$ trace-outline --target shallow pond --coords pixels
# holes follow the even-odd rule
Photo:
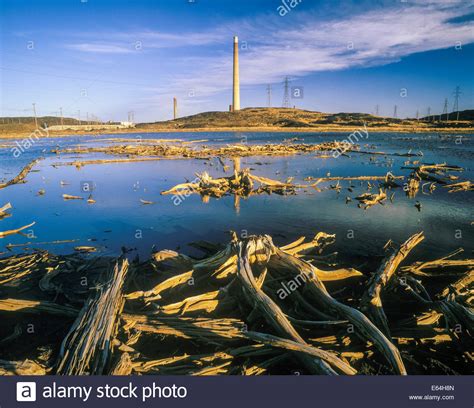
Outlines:
[[[0,206],[10,201],[13,207],[12,216],[0,221],[0,231],[16,228],[34,221],[35,225],[23,235],[9,236],[0,240],[0,252],[5,251],[5,245],[33,242],[28,248],[44,248],[56,253],[70,253],[76,245],[90,245],[98,247],[102,254],[118,255],[122,247],[135,248],[142,258],[147,257],[153,249],[180,249],[183,253],[198,254],[188,243],[200,240],[226,242],[229,238],[228,231],[233,230],[240,234],[271,234],[277,243],[285,243],[302,235],[311,236],[320,231],[336,234],[337,242],[331,249],[338,252],[342,258],[381,254],[384,244],[390,239],[400,243],[414,233],[423,230],[427,238],[417,249],[416,259],[439,257],[462,246],[469,254],[473,250],[474,234],[472,224],[474,196],[471,192],[450,193],[440,186],[430,195],[419,192],[415,199],[408,199],[401,188],[395,189],[394,201],[365,210],[358,208],[356,199],[346,204],[346,199],[367,191],[367,182],[341,181],[342,190],[339,194],[334,190],[317,191],[309,187],[291,196],[263,195],[241,200],[237,210],[232,195],[204,203],[197,194],[186,198],[176,205],[171,195],[161,196],[160,192],[186,180],[193,180],[196,172],[208,171],[213,177],[228,175],[217,160],[162,160],[150,162],[87,165],[79,170],[72,166],[53,167],[54,163],[69,161],[78,155],[57,155],[50,152],[54,148],[111,144],[99,139],[122,138],[163,138],[192,140],[207,139],[203,144],[259,143],[276,143],[296,136],[306,144],[348,138],[346,133],[227,133],[223,132],[191,133],[159,133],[49,138],[39,140],[15,158],[11,147],[0,147],[0,178],[9,179],[15,176],[23,166],[36,157],[44,157],[28,176],[26,183],[10,186],[0,191]],[[401,168],[409,157],[363,155],[350,153],[350,157],[321,159],[312,154],[281,157],[250,157],[242,159],[242,167],[251,167],[254,174],[281,180],[294,177],[294,183],[305,183],[304,177],[382,175],[389,171],[396,175],[408,175],[410,170]],[[446,163],[463,167],[465,171],[459,174],[461,180],[473,180],[474,135],[370,133],[364,142],[385,153],[423,152],[424,156],[409,158],[427,163]],[[84,183],[93,183],[95,204],[88,204],[86,200],[63,200],[62,194],[89,196],[83,189]],[[74,243],[50,245],[40,242],[77,239]],[[80,155],[81,160],[106,157],[101,154]],[[142,205],[140,199],[154,201],[152,205]],[[417,200],[423,204],[420,213],[414,205]],[[14,145],[15,141],[7,140],[0,143]],[[37,195],[40,189],[45,189],[45,195]],[[17,247],[14,251],[23,251],[24,247]],[[346,189],[354,185],[352,193]]]

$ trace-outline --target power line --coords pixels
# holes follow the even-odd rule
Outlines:
[[[442,117],[445,113],[446,115],[446,121],[450,120],[449,119],[448,106],[448,98],[445,98],[442,114],[440,116],[440,122],[442,119]]]
[[[457,116],[456,120],[459,121],[459,98],[462,92],[460,91],[460,87],[458,86],[456,86],[455,90],[453,93],[454,97],[453,112],[457,112]]]
[[[272,88],[270,84],[268,84],[266,89],[267,91],[267,106],[270,108],[272,106],[271,102],[272,92]]]
[[[34,118],[35,122],[35,128],[38,129],[37,115],[36,112],[36,104],[34,103],[32,103],[33,109]]]

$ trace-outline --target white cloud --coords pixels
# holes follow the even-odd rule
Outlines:
[[[248,49],[240,51],[241,86],[281,82],[284,76],[299,77],[315,72],[381,65],[395,62],[411,54],[452,47],[459,43],[463,45],[474,42],[473,23],[469,21],[458,23],[449,23],[451,19],[472,13],[473,7],[465,0],[441,1],[412,1],[405,3],[401,2],[389,7],[375,9],[367,11],[355,9],[350,14],[347,10],[338,18],[321,21],[321,17],[306,11],[302,5],[291,15],[280,17],[275,13],[246,20],[236,21],[215,27],[205,32],[189,33],[167,33],[148,30],[135,32],[109,33],[105,38],[111,38],[111,43],[100,43],[96,42],[73,44],[68,47],[80,51],[98,53],[132,53],[134,41],[142,41],[144,50],[151,49],[173,48],[174,54],[181,54],[174,62],[180,67],[167,78],[160,78],[160,82],[167,85],[162,91],[150,87],[150,97],[143,98],[143,104],[149,105],[175,95],[186,96],[192,89],[197,97],[204,98],[231,88],[232,59],[232,35],[238,34],[241,40],[247,41]],[[191,106],[194,99],[184,97],[181,104]],[[221,44],[228,44],[226,51],[222,51]],[[211,46],[206,53],[202,52],[204,46]],[[212,46],[216,47],[214,52],[210,52]]]
[[[133,52],[133,48],[118,44],[102,43],[77,43],[73,44],[68,44],[66,47],[73,50],[90,53],[113,54],[120,54],[129,53]]]
[[[304,18],[300,26],[289,25],[293,22],[282,17],[278,26],[272,18],[264,18],[243,24],[245,28],[238,31],[240,37],[248,41],[249,48],[240,52],[241,85],[255,85],[279,82],[287,75],[297,77],[320,71],[327,71],[387,64],[397,61],[406,56],[416,53],[452,47],[459,43],[464,45],[474,42],[473,23],[469,21],[453,24],[447,21],[453,18],[469,14],[473,7],[464,1],[447,2],[403,3],[397,7],[376,10],[357,14],[331,21],[322,22],[310,17]],[[167,89],[173,89],[175,93],[194,89],[203,97],[231,88],[231,40],[232,30],[226,36],[230,51],[225,55],[197,58],[189,67],[189,72],[167,82]],[[158,97],[171,97],[169,93],[163,92]],[[222,36],[222,28],[218,28],[216,37]]]

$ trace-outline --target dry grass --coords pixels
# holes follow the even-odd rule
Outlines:
[[[136,128],[113,130],[80,131],[72,130],[50,132],[51,136],[65,136],[69,135],[123,133],[158,132],[186,132],[191,130],[195,132],[243,131],[268,132],[351,132],[365,124],[370,131],[391,132],[470,132],[474,130],[472,120],[443,122],[430,122],[380,117],[362,113],[341,113],[333,114],[289,108],[247,108],[237,112],[206,112],[173,120],[137,124]],[[26,137],[35,130],[34,121],[18,124],[19,123],[0,124],[0,138],[11,138]],[[56,124],[55,118],[45,121],[51,124]],[[40,119],[40,123],[45,122]]]

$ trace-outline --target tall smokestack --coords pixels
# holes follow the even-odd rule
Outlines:
[[[240,92],[239,71],[238,48],[238,37],[234,36],[233,60],[233,111],[240,111]]]
[[[178,107],[177,106],[177,99],[175,96],[173,99],[173,118],[176,119],[177,119],[178,112],[177,111]]]

